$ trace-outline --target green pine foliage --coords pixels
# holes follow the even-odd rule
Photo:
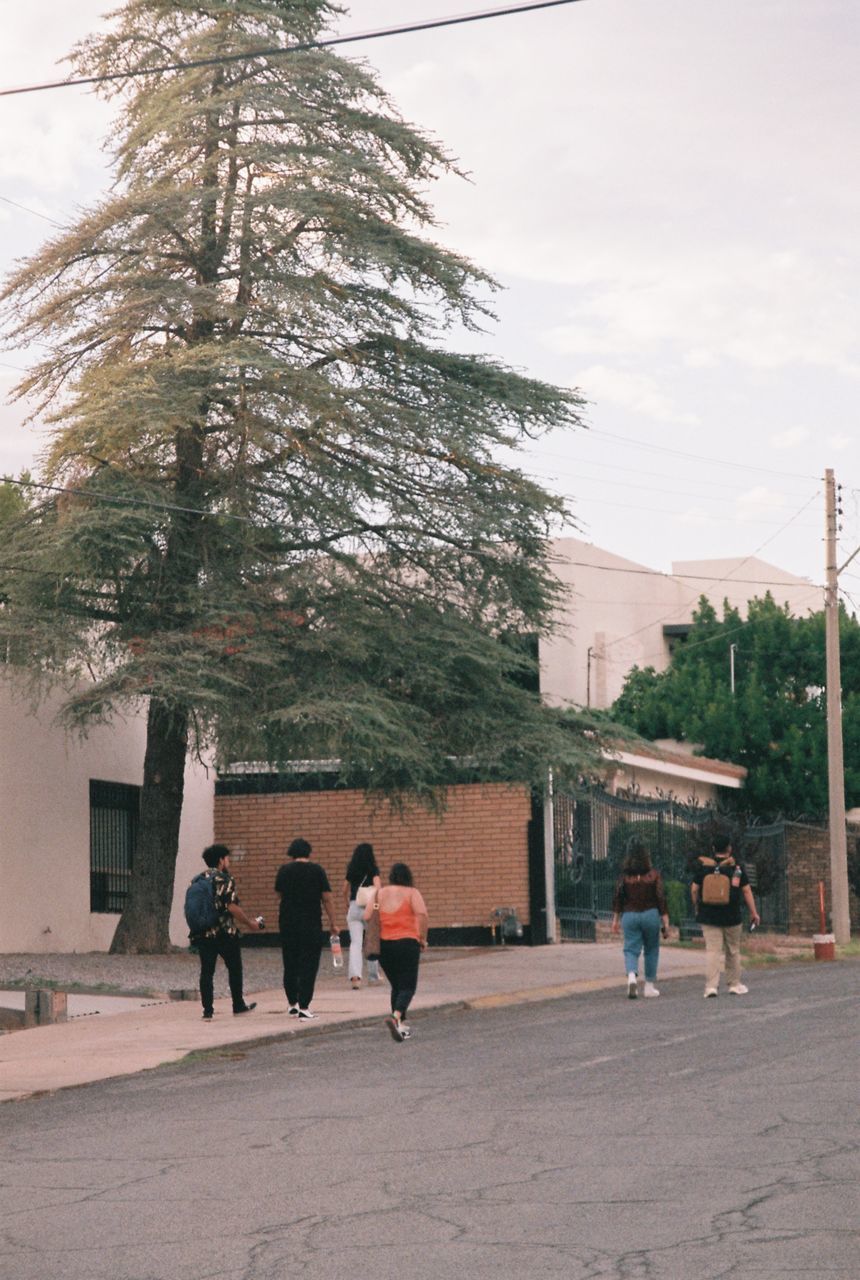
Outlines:
[[[45,352],[18,390],[52,426],[44,474],[67,493],[39,505],[6,541],[14,565],[0,627],[25,650],[35,680],[75,679],[66,718],[79,727],[137,705],[149,708],[139,858],[116,949],[156,949],[166,945],[186,750],[216,743],[220,758],[340,757],[344,777],[390,795],[437,796],[452,755],[486,778],[538,780],[549,765],[574,776],[593,762],[599,741],[590,722],[542,707],[528,687],[535,673],[534,637],[547,632],[558,600],[547,544],[563,505],[498,456],[551,428],[578,425],[579,399],[485,358],[452,350],[451,332],[480,329],[491,318],[492,279],[436,242],[427,188],[455,165],[437,142],[403,121],[367,67],[322,49],[152,74],[101,86],[121,107],[111,140],[116,182],[103,199],[17,270],[4,292],[12,342]],[[320,0],[128,0],[113,17],[112,30],[83,42],[72,59],[77,72],[100,74],[311,41],[339,9]]]
[[[722,621],[708,601],[702,597],[688,640],[677,648],[671,665],[665,672],[633,668],[612,711],[616,718],[648,738],[674,738],[700,744],[702,754],[745,765],[749,777],[736,802],[760,818],[824,818],[828,808],[825,691],[824,613],[797,619],[769,595],[750,602],[746,622],[732,607],[724,606]],[[855,617],[840,613],[846,797],[848,807],[860,804],[860,628]],[[735,695],[730,688],[730,645],[735,643]]]

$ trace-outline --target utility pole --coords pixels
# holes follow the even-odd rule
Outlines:
[[[850,941],[850,924],[845,811],[840,659],[837,547],[837,508],[836,487],[833,470],[825,470],[826,521],[825,554],[826,697],[827,726],[832,928],[837,944],[844,945]]]
[[[731,695],[735,696],[735,655],[737,647],[737,643],[732,643],[730,646],[730,687]]]

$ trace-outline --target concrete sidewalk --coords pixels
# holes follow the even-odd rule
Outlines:
[[[314,1034],[335,1026],[383,1019],[388,1010],[389,986],[385,982],[353,992],[343,972],[320,980],[313,1006],[319,1020],[302,1024],[289,1017],[282,989],[247,992],[258,1004],[253,1013],[234,1018],[228,999],[217,1000],[215,1019],[204,1023],[198,1002],[166,1002],[110,1016],[97,1016],[0,1036],[0,1101],[12,1101],[36,1094],[135,1073],[180,1060],[191,1053]],[[537,948],[509,947],[436,955],[431,950],[422,962],[418,993],[412,1007],[414,1013],[452,1007],[479,1008],[544,1000],[616,986],[620,998],[625,989],[620,943],[585,945],[571,944]],[[702,953],[663,947],[660,959],[660,981],[702,973]]]

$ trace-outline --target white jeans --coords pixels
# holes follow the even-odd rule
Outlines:
[[[347,921],[350,937],[348,972],[349,978],[361,978],[363,970],[363,944],[365,927],[364,918],[364,909],[353,900],[348,907]]]

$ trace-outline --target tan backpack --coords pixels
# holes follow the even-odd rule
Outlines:
[[[715,859],[703,857],[699,860],[707,870],[702,882],[701,900],[704,905],[723,906],[727,905],[730,900],[731,882],[733,869],[736,865],[733,859],[726,859],[719,865]]]

